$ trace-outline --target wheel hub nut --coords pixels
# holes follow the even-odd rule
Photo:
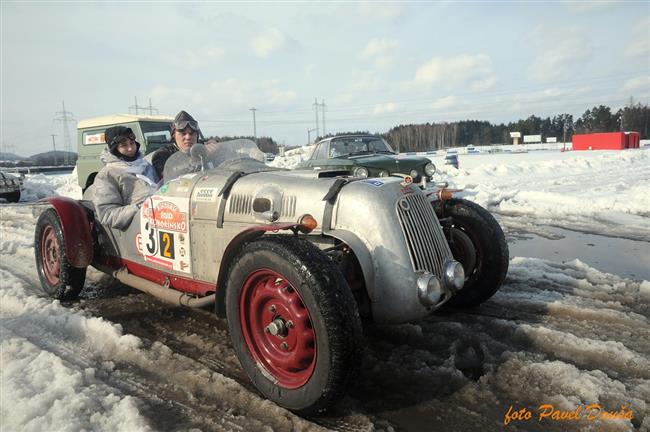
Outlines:
[[[270,323],[266,326],[265,331],[266,331],[274,336],[286,336],[287,332],[287,327],[285,323],[281,318],[277,318]]]
[[[280,346],[282,350],[286,350],[288,349],[288,345],[287,342],[282,342]]]

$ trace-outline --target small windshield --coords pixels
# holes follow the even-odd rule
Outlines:
[[[337,138],[330,141],[330,145],[328,157],[333,158],[348,156],[367,153],[394,153],[393,149],[390,146],[383,138],[374,136],[369,136],[365,137],[351,137]]]
[[[164,122],[141,122],[140,125],[142,130],[146,152],[149,153],[171,142],[170,123]]]
[[[177,152],[170,157],[165,164],[163,178],[167,181],[185,174],[216,168],[230,170],[259,171],[268,168],[264,163],[265,155],[252,140],[245,139],[234,140],[212,143],[205,145],[198,143],[192,146],[189,153]]]

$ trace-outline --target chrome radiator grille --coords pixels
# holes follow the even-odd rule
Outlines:
[[[439,276],[443,275],[443,265],[452,255],[432,206],[426,197],[421,194],[409,194],[397,201],[397,212],[408,246],[414,270],[426,270]]]

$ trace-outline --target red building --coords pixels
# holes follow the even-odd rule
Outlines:
[[[639,148],[640,138],[640,132],[611,132],[609,133],[575,134],[574,133],[572,141],[573,145],[573,150],[621,150],[631,148]]]

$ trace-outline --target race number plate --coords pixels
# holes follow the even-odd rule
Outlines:
[[[138,250],[144,257],[145,261],[151,262],[166,269],[179,271],[187,273],[191,273],[191,263],[189,239],[188,200],[179,198],[155,195],[143,202],[141,214],[141,231],[136,241]]]

